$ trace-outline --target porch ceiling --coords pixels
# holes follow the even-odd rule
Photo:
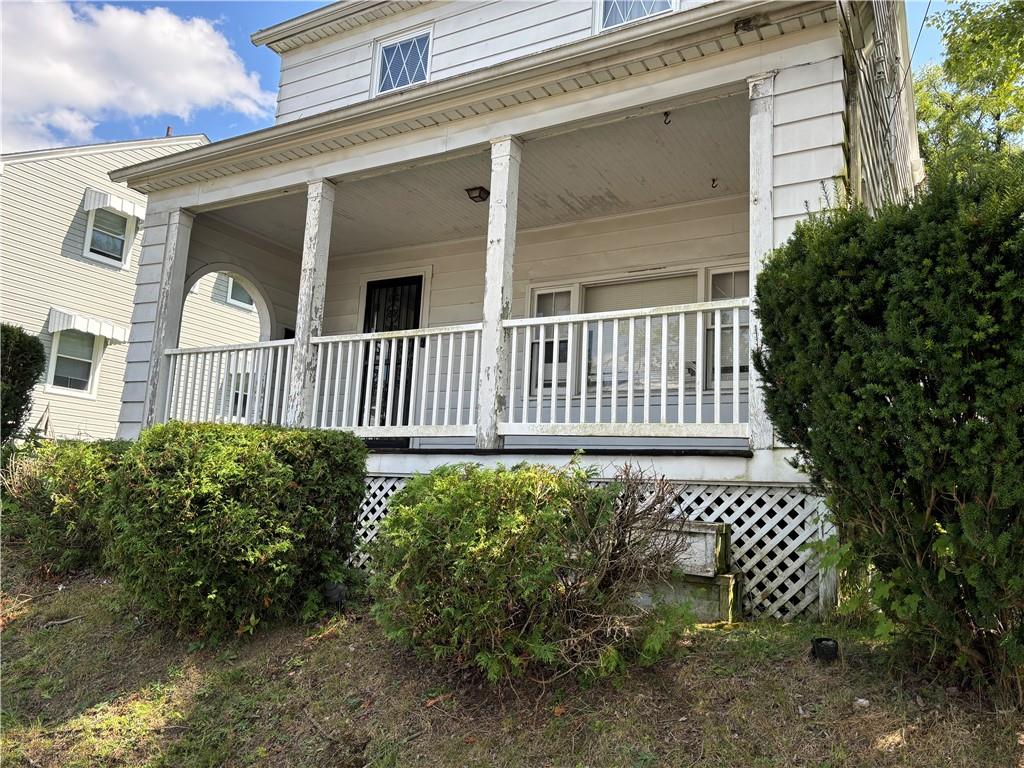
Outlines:
[[[528,141],[523,149],[518,227],[528,229],[716,197],[742,194],[748,187],[747,112],[746,94],[704,101],[672,112],[667,122],[660,112]],[[470,186],[489,186],[489,154],[483,152],[354,181],[338,183],[330,252],[334,256],[480,236],[486,233],[487,205],[470,201],[464,190]],[[245,204],[216,212],[216,217],[296,251],[301,251],[305,213],[305,196],[298,194]]]

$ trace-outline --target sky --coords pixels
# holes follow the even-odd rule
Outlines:
[[[214,141],[272,125],[279,59],[273,51],[250,43],[251,33],[321,6],[323,2],[252,1],[71,3],[0,0],[0,86],[0,146],[3,152],[162,136],[170,125],[176,135],[204,133]],[[941,40],[937,30],[925,26],[914,59],[914,68],[941,60]],[[933,15],[947,3],[910,0],[907,13],[912,46],[927,8]]]

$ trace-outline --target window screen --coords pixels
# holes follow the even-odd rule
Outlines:
[[[430,41],[430,33],[425,33],[414,37],[380,46],[380,72],[378,86],[378,92],[382,93],[426,81]]]
[[[64,330],[57,335],[52,385],[86,392],[89,388],[92,370],[95,339],[94,335],[74,330]]]

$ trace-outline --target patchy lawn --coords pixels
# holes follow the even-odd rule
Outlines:
[[[0,760],[4,766],[375,766],[742,766],[1024,766],[1024,721],[1019,713],[997,711],[978,697],[928,681],[903,678],[893,671],[885,649],[874,646],[864,631],[847,627],[762,622],[699,630],[665,663],[586,689],[566,684],[543,689],[529,683],[501,693],[424,667],[386,641],[362,611],[336,617],[316,627],[285,627],[258,633],[255,639],[212,650],[194,648],[142,620],[127,605],[116,583],[89,575],[60,583],[33,579],[20,566],[17,551],[6,550],[3,566],[2,725]],[[822,633],[838,637],[845,652],[843,662],[827,668],[807,659],[809,638]]]

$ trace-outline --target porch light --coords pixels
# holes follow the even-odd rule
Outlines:
[[[480,203],[485,202],[489,199],[490,192],[487,188],[480,186],[477,186],[464,189],[470,199],[474,202]]]

